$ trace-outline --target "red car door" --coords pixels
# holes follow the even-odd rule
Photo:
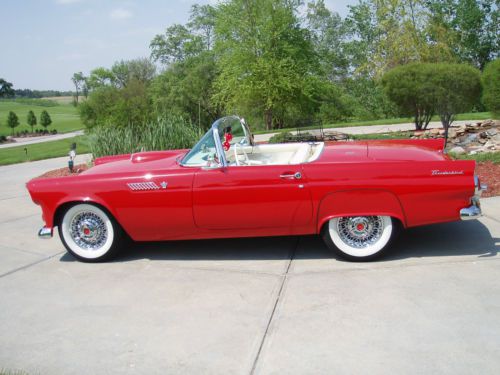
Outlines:
[[[225,168],[209,170],[201,169],[195,173],[193,188],[193,208],[195,224],[200,228],[209,229],[236,229],[277,228],[307,225],[312,217],[312,204],[306,178],[300,165],[261,165],[257,166],[229,166]]]

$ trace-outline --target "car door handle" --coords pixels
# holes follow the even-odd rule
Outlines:
[[[280,178],[283,179],[300,179],[302,178],[302,174],[299,172],[297,172],[293,174],[284,174],[280,175]]]

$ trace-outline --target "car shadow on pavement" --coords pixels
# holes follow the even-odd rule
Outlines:
[[[450,256],[476,256],[480,258],[497,256],[500,249],[500,238],[492,237],[487,227],[479,221],[456,222],[430,225],[402,230],[388,251],[378,262],[385,262],[413,258],[441,257]],[[304,238],[305,242],[296,255],[296,259],[308,259],[311,254],[316,258],[334,258],[342,261],[343,259],[332,254],[319,237],[313,236]]]
[[[279,260],[288,259],[292,256],[296,259],[335,259],[342,260],[330,251],[324,244],[319,236],[290,236],[286,237],[271,237],[201,240],[154,242],[144,242],[128,245],[113,262],[127,262],[141,259],[160,260]],[[403,230],[392,246],[390,250],[380,261],[390,261],[409,258],[474,255],[480,257],[495,257],[500,249],[500,239],[492,237],[487,227],[478,220],[472,221],[448,223],[431,225]],[[72,256],[66,254],[59,260],[64,261],[75,261]]]

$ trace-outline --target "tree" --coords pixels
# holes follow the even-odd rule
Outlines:
[[[78,105],[80,90],[81,89],[82,89],[85,84],[86,79],[82,72],[76,72],[78,73],[74,73],[72,77],[72,81],[75,87],[75,93],[76,105]]]
[[[453,121],[456,114],[466,112],[472,109],[475,104],[477,104],[481,93],[480,71],[466,64],[449,64],[441,63],[430,66],[433,70],[430,82],[432,89],[431,95],[435,102],[436,111],[439,115],[445,132],[445,139],[447,139],[449,128]]]
[[[203,41],[201,37],[193,34],[185,25],[175,24],[166,29],[165,34],[156,35],[150,44],[151,51],[151,56],[154,61],[158,61],[164,64],[171,64],[171,63],[183,61],[187,58],[199,54],[203,49]]]
[[[13,111],[9,111],[8,117],[7,120],[7,126],[12,129],[12,137],[14,134],[14,127],[15,129],[18,125],[19,127],[19,121],[18,117]]]
[[[35,115],[33,111],[31,109],[28,113],[27,117],[27,121],[28,125],[30,125],[32,130],[32,134],[34,131],[34,127],[37,123],[37,120]]]
[[[112,76],[111,83],[120,88],[126,87],[131,80],[139,81],[147,85],[152,81],[156,74],[156,66],[147,58],[140,58],[126,61],[122,60],[113,64],[110,72]]]
[[[321,64],[322,72],[330,81],[337,81],[348,76],[349,70],[349,61],[345,50],[347,35],[348,34],[346,24],[337,12],[331,12],[325,5],[323,0],[316,0],[307,4],[308,8],[306,18],[308,28],[311,32],[315,50],[318,55]]]
[[[14,97],[15,93],[14,89],[11,87],[13,87],[12,83],[8,82],[5,80],[1,78],[0,79],[0,98],[4,97],[7,98]]]
[[[431,15],[429,23],[432,30],[430,41],[435,42],[435,35],[446,35],[447,42],[457,59],[462,62],[467,62],[474,65],[478,68],[483,69],[487,62],[498,56],[500,44],[498,36],[499,32],[499,4],[498,0],[428,0],[427,3]]]
[[[40,119],[40,124],[45,128],[47,128],[52,122],[51,118],[49,114],[46,110],[44,110],[41,112]]]
[[[433,90],[432,83],[432,78],[433,70],[431,64],[419,63],[415,63],[397,67],[385,73],[382,79],[382,84],[389,99],[396,103],[400,110],[400,114],[414,116],[416,130],[426,129],[435,111],[435,98],[431,95]]]
[[[500,58],[497,59],[487,64],[485,68],[482,76],[483,90],[483,95],[482,99],[484,104],[488,110],[492,112],[495,117],[500,117]]]
[[[227,106],[234,111],[249,110],[260,112],[268,129],[282,126],[287,112],[296,108],[307,110],[311,102],[310,92],[307,90],[309,78],[314,75],[316,61],[309,32],[301,26],[297,14],[300,1],[284,0],[269,1],[263,0],[250,1],[242,0],[234,0],[219,5],[216,27],[216,40],[215,47],[220,73],[215,82],[215,93],[213,100],[221,105]]]

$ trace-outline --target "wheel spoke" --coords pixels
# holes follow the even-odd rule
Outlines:
[[[366,216],[364,217],[343,217],[338,220],[337,227],[338,233],[341,240],[348,245],[357,248],[365,248],[377,242],[381,238],[383,231],[383,224],[382,217],[378,216]]]
[[[97,250],[105,244],[108,236],[106,225],[101,217],[92,212],[80,212],[73,217],[70,223],[69,232],[73,240],[80,248],[88,250]]]

